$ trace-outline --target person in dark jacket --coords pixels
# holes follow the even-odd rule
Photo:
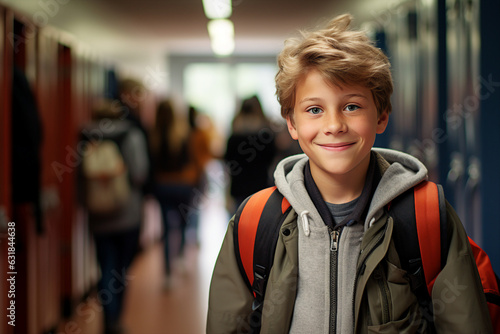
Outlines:
[[[149,143],[149,131],[144,124],[141,118],[141,109],[147,97],[148,92],[142,83],[134,79],[128,78],[120,81],[118,86],[119,90],[120,114],[120,119],[128,120],[135,127],[141,131],[147,143]],[[153,188],[153,180],[152,159],[149,144],[148,144],[146,150],[149,166],[147,177],[142,190],[144,195],[148,195],[152,194]]]
[[[228,140],[224,158],[229,168],[230,178],[230,194],[234,200],[236,208],[240,205],[246,197],[259,190],[272,184],[271,173],[270,169],[276,152],[275,141],[275,135],[270,127],[270,123],[263,111],[260,101],[256,95],[242,101],[241,109],[234,118],[232,124],[232,132]]]
[[[150,137],[154,176],[154,194],[160,205],[164,232],[164,253],[165,267],[164,286],[165,290],[170,290],[175,281],[172,263],[175,258],[180,260],[179,265],[184,266],[183,257],[186,244],[186,234],[188,225],[192,220],[197,218],[199,208],[192,202],[204,171],[205,162],[195,151],[200,148],[193,145],[192,137],[187,120],[178,113],[176,113],[170,100],[163,100],[158,105],[156,114],[155,125],[151,132]],[[177,230],[181,233],[171,233]],[[178,239],[173,238],[180,235]]]

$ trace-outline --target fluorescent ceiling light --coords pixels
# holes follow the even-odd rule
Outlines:
[[[203,5],[206,16],[210,19],[222,19],[229,18],[232,13],[232,5],[231,0],[203,0]]]
[[[233,24],[230,20],[224,19],[219,19],[215,20],[208,21],[208,30],[211,41],[212,50],[216,55],[225,56],[230,55],[234,50],[234,28]]]
[[[234,50],[235,46],[233,40],[230,40],[226,41],[211,41],[211,48],[215,55],[220,56],[228,56],[232,54]]]
[[[231,38],[231,40],[234,36],[234,27],[232,21],[225,19],[218,19],[216,20],[212,20],[208,22],[208,31],[211,38]]]

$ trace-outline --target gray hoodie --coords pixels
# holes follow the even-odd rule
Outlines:
[[[309,158],[303,154],[289,157],[280,162],[274,174],[276,186],[287,199],[298,214],[299,244],[298,289],[290,333],[330,333],[330,322],[336,323],[336,332],[344,334],[353,333],[353,320],[354,286],[356,277],[356,267],[361,241],[364,233],[376,219],[382,215],[384,206],[404,192],[427,178],[427,170],[423,164],[415,158],[407,154],[391,150],[374,148],[375,156],[380,155],[390,164],[374,192],[364,224],[353,224],[342,229],[338,243],[336,260],[332,260],[332,243],[331,230],[326,226],[308,193],[304,182],[304,168]]]

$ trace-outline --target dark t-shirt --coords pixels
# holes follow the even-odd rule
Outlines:
[[[334,221],[336,225],[340,223],[353,212],[359,199],[359,197],[349,202],[340,204],[335,204],[326,202],[327,206],[331,213]]]

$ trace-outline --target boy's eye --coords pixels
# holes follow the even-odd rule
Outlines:
[[[322,112],[322,109],[318,107],[314,107],[310,108],[306,111],[312,114],[318,114]]]
[[[359,110],[359,106],[352,104],[348,105],[345,108],[346,111],[352,112],[357,110],[358,108]]]

